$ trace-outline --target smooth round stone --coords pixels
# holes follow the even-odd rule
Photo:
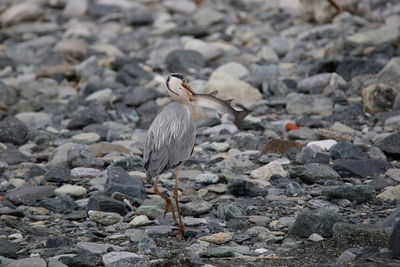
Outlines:
[[[222,244],[226,243],[232,240],[232,235],[231,235],[228,233],[218,233],[210,235],[202,237],[201,236],[201,240],[209,242],[215,244],[219,245]]]
[[[184,223],[186,226],[193,227],[199,226],[203,224],[208,224],[207,220],[203,218],[198,218],[187,216],[183,218]]]
[[[207,187],[207,190],[210,192],[219,193],[217,194],[222,194],[226,192],[227,190],[227,185],[223,184],[216,184],[218,185],[214,185]]]
[[[138,215],[140,216],[136,216],[130,223],[130,224],[139,227],[137,226],[142,226],[151,224],[153,222],[145,215]]]
[[[315,242],[318,242],[324,240],[324,238],[320,235],[316,233],[311,234],[308,238],[308,240]]]
[[[96,211],[90,210],[88,213],[90,219],[95,222],[99,223],[105,226],[112,225],[118,223],[122,220],[122,216],[117,213],[111,212]]]
[[[71,177],[80,179],[85,178],[95,178],[99,176],[102,172],[101,170],[93,168],[80,167],[76,167],[71,170]]]
[[[12,178],[9,180],[9,184],[13,185],[18,188],[19,187],[23,186],[25,184],[25,180],[23,179],[16,178]]]
[[[331,139],[326,139],[328,140],[314,141],[310,142],[306,145],[309,147],[313,146],[317,146],[321,148],[324,151],[329,151],[332,146],[338,143],[336,142],[338,141]]]
[[[89,133],[80,133],[73,136],[72,137],[73,140],[79,141],[92,142],[96,142],[100,140],[100,136],[96,133],[92,132],[87,132]]]
[[[214,71],[216,72],[220,72],[225,73],[240,79],[246,76],[250,73],[248,69],[243,65],[239,63],[235,62],[231,62],[224,64],[219,67]]]
[[[168,0],[164,2],[164,6],[168,9],[174,12],[186,14],[190,14],[194,12],[195,11],[197,6],[196,5],[194,2],[187,0]]]
[[[58,188],[55,190],[55,194],[58,195],[66,194],[72,197],[81,197],[86,195],[87,194],[87,190],[83,187],[82,186],[70,185],[63,185],[62,187]]]
[[[216,151],[220,152],[224,152],[228,150],[230,146],[228,143],[220,142],[214,142],[210,144],[210,148],[214,149]]]
[[[143,230],[137,229],[129,229],[125,231],[125,235],[134,243],[139,242],[146,238],[148,238],[148,234]]]
[[[218,175],[211,173],[202,173],[195,177],[195,179],[196,183],[207,184],[213,184],[218,182],[219,180],[219,179]]]

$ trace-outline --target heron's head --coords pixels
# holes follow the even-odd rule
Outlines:
[[[170,97],[174,100],[181,103],[188,103],[190,100],[190,96],[194,95],[195,93],[187,83],[183,75],[176,73],[172,73],[174,74],[169,75],[166,81],[166,84]]]

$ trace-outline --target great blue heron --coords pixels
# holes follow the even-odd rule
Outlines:
[[[176,101],[168,104],[156,117],[151,124],[147,133],[144,149],[144,158],[147,180],[155,179],[153,188],[154,192],[163,198],[166,203],[164,210],[164,217],[170,208],[175,221],[179,223],[179,232],[183,239],[184,226],[182,220],[178,199],[179,165],[188,159],[191,155],[193,151],[196,135],[196,131],[195,124],[192,117],[193,111],[190,100],[190,96],[194,94],[193,90],[187,85],[182,75],[178,74],[171,74],[166,81],[168,92],[172,99]],[[170,198],[159,191],[157,186],[160,174],[172,168],[176,168],[175,177],[175,184],[173,194],[178,214],[179,222],[176,219],[174,207]]]

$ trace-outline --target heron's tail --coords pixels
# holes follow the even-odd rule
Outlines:
[[[234,122],[234,123],[240,130],[240,126],[242,122],[247,116],[248,115],[250,114],[250,111],[246,110],[242,111],[237,111]]]

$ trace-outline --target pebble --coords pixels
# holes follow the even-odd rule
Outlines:
[[[186,215],[187,216],[198,216],[206,213],[212,208],[212,204],[200,199],[187,203],[186,203],[182,205],[181,206],[182,213]]]
[[[202,173],[198,175],[195,178],[196,183],[205,184],[213,184],[218,183],[219,179],[218,175],[211,173]]]
[[[214,72],[219,72],[223,73],[228,74],[236,78],[241,79],[245,77],[250,74],[249,70],[243,65],[237,62],[229,62],[218,67]]]
[[[283,169],[282,165],[277,162],[274,161],[252,171],[251,176],[256,179],[263,179],[268,180],[272,177],[270,176],[276,175],[287,176],[287,172]]]
[[[86,195],[87,194],[87,190],[84,187],[75,185],[71,185],[67,184],[69,185],[64,185],[61,187],[54,190],[55,194],[58,195],[66,194],[73,197],[77,197],[78,198]]]
[[[323,190],[322,194],[328,197],[329,198],[342,198],[347,199],[351,201],[355,201],[359,203],[363,203],[368,201],[372,201],[375,197],[376,193],[375,194],[375,190],[372,186],[368,185],[340,185],[338,186],[333,186],[327,187]]]
[[[233,236],[228,233],[218,233],[214,234],[201,237],[201,240],[209,242],[215,244],[219,245],[224,244],[232,240],[233,238],[231,237]]]
[[[143,215],[139,215],[134,218],[133,219],[129,224],[134,225],[132,226],[138,227],[148,225],[152,223],[152,222],[147,216]]]
[[[308,240],[309,240],[313,242],[319,242],[325,239],[320,235],[315,233],[311,234],[308,238]]]
[[[378,200],[379,199],[385,201],[391,200],[395,201],[400,199],[400,185],[396,186],[390,186],[386,188],[385,189],[384,191],[376,196]]]

